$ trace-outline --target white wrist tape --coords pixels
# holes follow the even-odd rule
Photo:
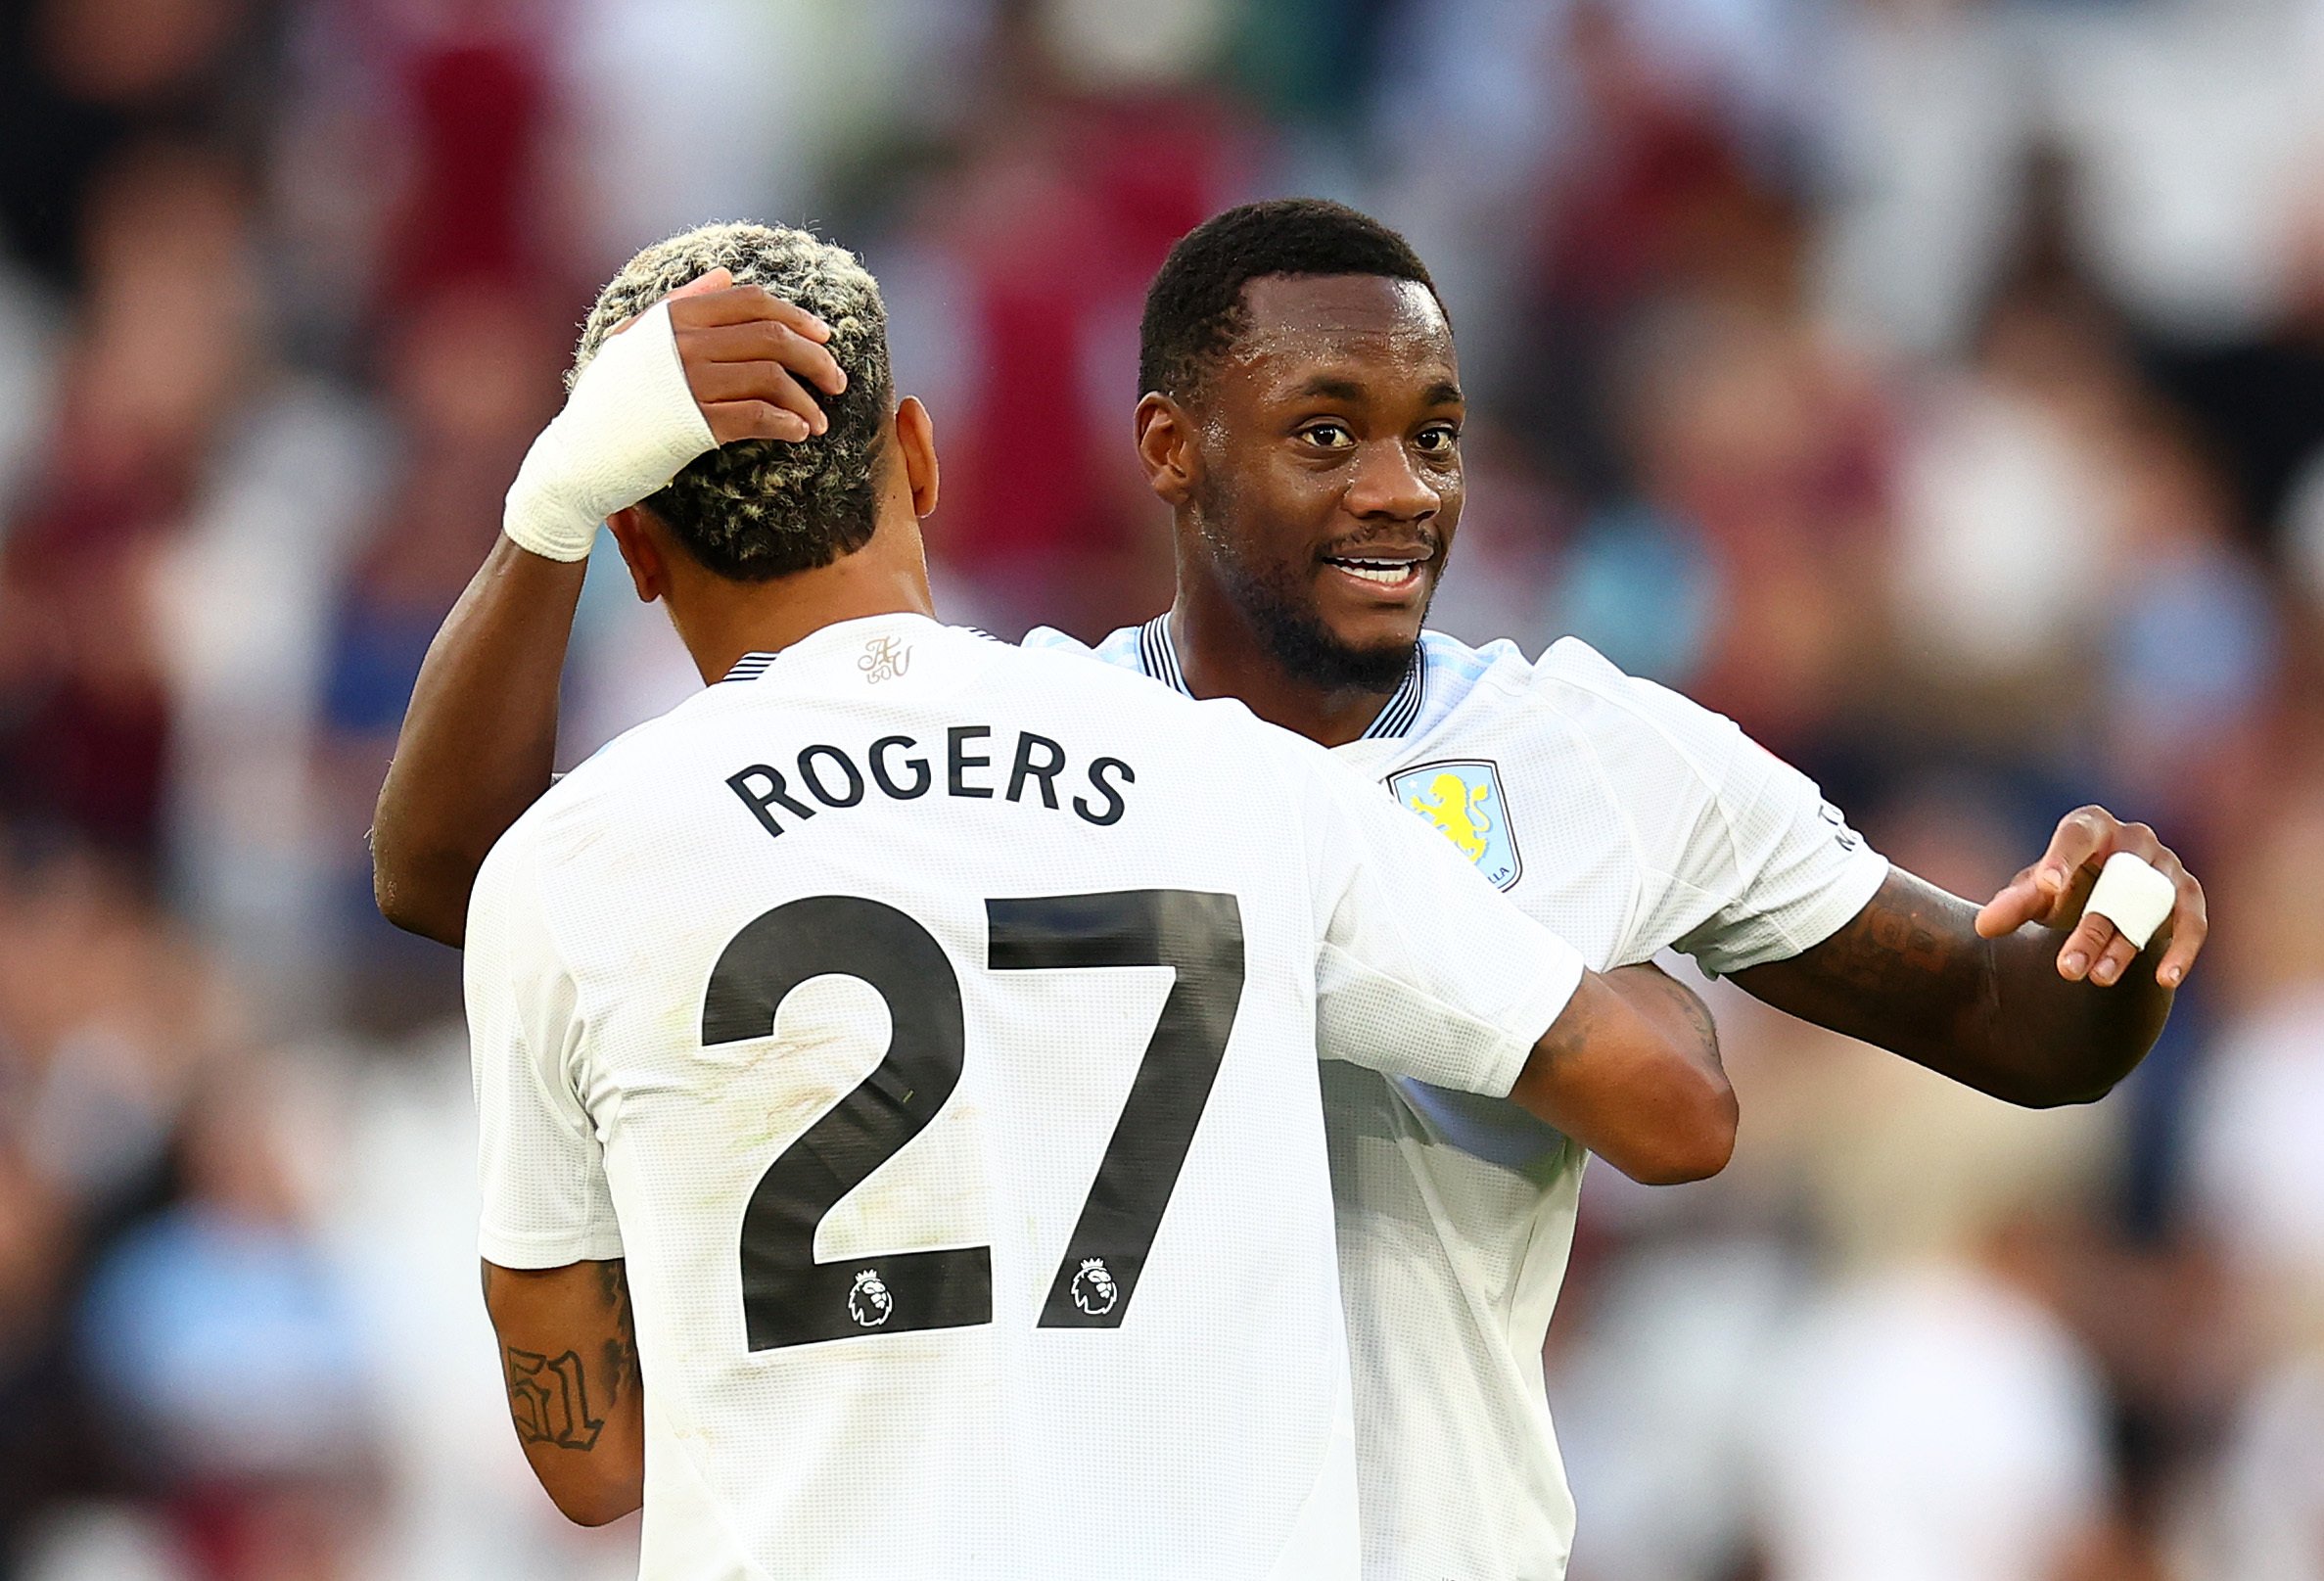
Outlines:
[[[2173,882],[2141,858],[2127,852],[2115,852],[2106,862],[2085,906],[2085,914],[2097,913],[2112,920],[2119,933],[2141,951],[2175,908],[2177,897]]]
[[[607,339],[577,381],[563,409],[533,443],[506,497],[502,530],[520,546],[551,559],[573,562],[587,557],[601,523],[614,512],[639,502],[665,486],[684,465],[715,447],[716,440],[688,386],[666,302],[658,302],[624,331]]]

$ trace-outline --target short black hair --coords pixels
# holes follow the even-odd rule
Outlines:
[[[577,377],[615,328],[680,286],[716,267],[726,266],[737,284],[755,284],[818,315],[833,331],[827,348],[848,378],[840,395],[812,392],[828,420],[826,433],[805,441],[746,440],[716,447],[690,463],[644,502],[704,567],[732,581],[765,581],[830,564],[863,546],[874,535],[878,498],[877,469],[893,406],[885,307],[876,282],[852,254],[801,230],[745,223],[715,223],[667,239],[640,252],[603,290],[584,326],[572,376]]]
[[[1139,390],[1183,399],[1198,393],[1207,372],[1248,324],[1244,288],[1252,280],[1272,276],[1371,275],[1419,283],[1436,296],[1435,284],[1416,252],[1398,232],[1345,205],[1316,198],[1250,203],[1224,211],[1191,230],[1174,246],[1149,288],[1140,324]]]

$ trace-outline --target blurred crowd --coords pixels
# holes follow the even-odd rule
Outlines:
[[[1723,711],[1815,774],[1886,853],[1964,895],[1988,895],[2085,799],[2154,823],[2210,888],[2215,935],[2161,1048],[2104,1106],[2023,1114],[1711,989],[1745,1112],[1736,1165],[1704,1186],[1650,1192],[1596,1170],[1549,1371],[1582,1511],[1576,1581],[2324,1581],[2324,2],[2303,0],[5,0],[0,71],[0,1576],[34,1581],[395,1581],[629,1573],[633,1536],[564,1529],[517,1457],[474,1283],[469,1102],[453,953],[398,937],[371,912],[364,828],[421,653],[483,553],[595,285],[639,244],[711,217],[807,221],[861,253],[888,288],[899,382],[933,407],[947,473],[929,542],[951,616],[1010,633],[1042,621],[1092,636],[1168,601],[1168,544],[1129,444],[1139,296],[1171,240],[1224,204],[1278,192],[1340,196],[1404,228],[1437,272],[1464,350],[1470,504],[1435,624],[1534,649],[1566,631]],[[691,676],[659,618],[593,572],[567,689],[569,757],[683,694]]]

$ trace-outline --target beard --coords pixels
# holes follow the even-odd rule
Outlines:
[[[1417,640],[1363,648],[1341,641],[1315,610],[1306,580],[1289,563],[1252,563],[1229,534],[1215,525],[1226,518],[1224,490],[1206,486],[1198,500],[1200,533],[1225,576],[1227,590],[1272,660],[1295,680],[1328,691],[1391,692],[1400,684],[1415,659]]]

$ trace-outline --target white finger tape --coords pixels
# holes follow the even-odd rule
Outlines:
[[[2141,858],[2128,852],[2117,852],[2109,858],[2085,906],[2085,914],[2094,912],[2112,920],[2120,934],[2141,951],[2176,907],[2177,893],[2172,881]]]
[[[627,330],[608,339],[576,382],[565,407],[534,442],[507,496],[503,527],[508,536],[529,550],[565,562],[585,558],[604,518],[656,492],[691,460],[715,447],[716,441],[690,391],[665,301],[648,309]]]

